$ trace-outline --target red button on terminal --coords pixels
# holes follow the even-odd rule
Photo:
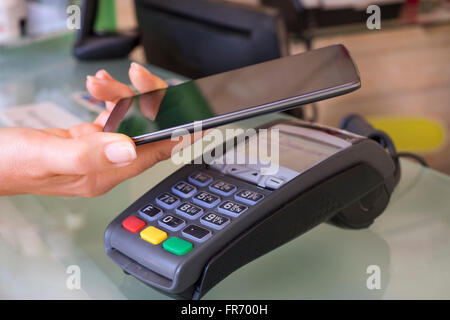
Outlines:
[[[136,233],[142,230],[146,225],[146,223],[142,220],[138,218],[133,216],[129,216],[129,217],[125,219],[122,223],[123,228],[132,233]]]

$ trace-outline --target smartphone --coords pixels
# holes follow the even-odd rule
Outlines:
[[[342,45],[334,45],[299,54],[285,57],[214,75],[134,96],[121,99],[113,109],[104,127],[104,132],[117,132],[130,136],[137,145],[168,138],[178,129],[184,129],[190,132],[194,132],[194,121],[202,121],[202,130],[269,113],[282,111],[302,105],[344,94],[358,89],[361,85],[358,71],[347,49]]]

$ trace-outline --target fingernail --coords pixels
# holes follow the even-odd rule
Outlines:
[[[88,81],[100,84],[107,84],[107,80],[106,79],[102,79],[89,75],[88,74],[87,79]]]
[[[133,70],[139,72],[146,72],[151,73],[150,71],[141,65],[137,63],[133,62],[132,62],[130,66],[131,66],[131,70]]]
[[[116,164],[120,166],[128,164],[137,158],[136,150],[133,145],[129,142],[113,142],[115,143],[108,144],[105,148],[104,152],[109,161]]]
[[[103,79],[109,79],[107,78],[111,76],[109,74],[106,70],[102,69],[100,70],[96,73],[96,77]]]

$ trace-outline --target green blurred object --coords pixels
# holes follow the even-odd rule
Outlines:
[[[157,131],[157,127],[155,126],[154,125],[152,129],[151,126],[144,117],[134,114],[136,115],[130,115],[128,118],[121,122],[117,131],[117,132],[122,133],[126,133],[130,135],[132,137],[139,136],[149,132],[156,131]]]
[[[98,8],[97,15],[94,27],[95,32],[117,32],[116,14],[115,5],[115,0],[98,0]]]
[[[168,89],[152,91],[143,95],[138,95],[134,97],[132,103],[128,98],[123,103],[129,103],[127,112],[116,131],[118,132],[133,137],[139,136],[160,130],[191,123],[203,119],[207,119],[215,116],[208,102],[201,91],[194,82],[189,81],[181,84],[176,87],[169,87]],[[152,110],[159,110],[155,119],[148,116],[149,113],[152,114]],[[155,98],[160,95],[163,97],[158,106],[155,106]],[[183,105],[183,108],[178,107]]]
[[[201,91],[194,82],[185,82],[185,83],[178,85],[179,90],[172,88],[167,89],[167,93],[161,103],[161,106],[155,121],[159,128],[169,128],[204,119],[210,118],[215,116],[208,102]],[[177,108],[181,105],[185,106],[185,108]]]

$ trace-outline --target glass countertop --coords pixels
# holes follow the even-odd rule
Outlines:
[[[450,299],[450,180],[448,176],[406,160],[402,160],[402,177],[387,209],[370,228],[363,230],[344,230],[324,223],[292,241],[239,269],[206,294],[204,299],[367,299]],[[93,199],[48,197],[28,195],[0,197],[0,298],[63,299],[163,299],[167,298],[134,278],[126,275],[104,254],[103,237],[107,224],[144,193],[179,168],[169,161],[164,161],[136,177],[124,182],[105,195]],[[80,106],[69,97],[74,90],[84,90],[85,77],[104,67],[120,81],[127,82],[128,60],[78,62],[71,57],[72,34],[18,48],[0,49],[0,109],[40,101],[51,101],[90,122],[96,115]],[[368,265],[378,265],[381,271],[381,290],[369,290],[366,285]],[[68,266],[79,265],[81,272],[81,289],[70,290],[65,283],[69,280]],[[253,127],[281,116],[276,114],[236,123],[232,126]],[[151,71],[164,78],[174,78],[178,76],[150,66]]]

